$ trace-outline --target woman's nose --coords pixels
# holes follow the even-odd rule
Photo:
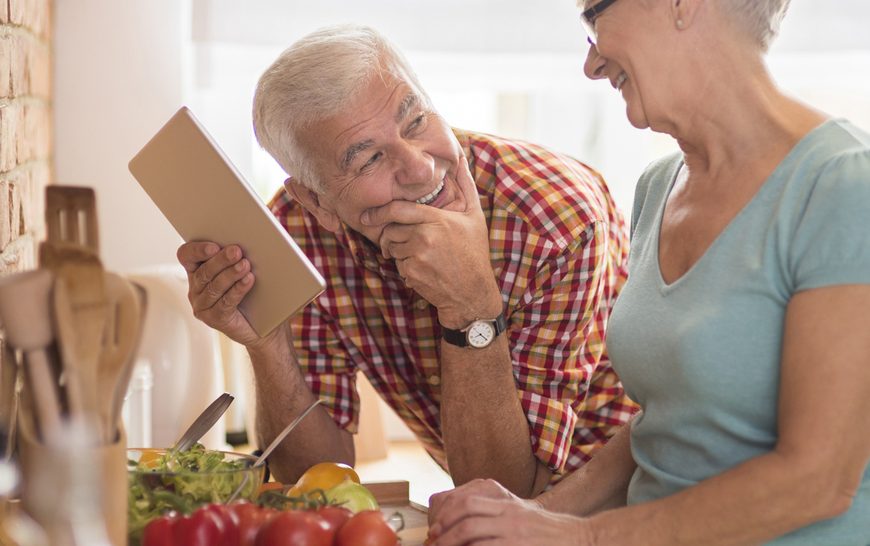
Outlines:
[[[606,65],[606,60],[599,53],[596,45],[590,41],[589,48],[584,65],[584,72],[587,78],[595,80],[604,78],[605,76],[604,69]]]

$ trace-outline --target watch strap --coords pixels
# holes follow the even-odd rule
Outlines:
[[[483,319],[478,319],[461,329],[453,329],[441,326],[442,332],[442,338],[447,342],[455,346],[463,348],[470,346],[467,337],[467,333],[473,324]],[[492,323],[494,329],[494,338],[497,337],[507,329],[507,322],[503,311],[495,319],[482,321]]]

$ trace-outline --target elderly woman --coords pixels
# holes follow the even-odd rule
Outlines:
[[[617,303],[609,325],[608,342],[613,362],[628,392],[644,410],[586,465],[535,501],[519,500],[491,481],[479,481],[433,497],[430,534],[437,546],[472,544],[705,544],[867,545],[870,541],[870,234],[870,135],[846,121],[832,118],[780,92],[766,70],[763,57],[785,11],[789,0],[601,0],[581,3],[591,45],[584,69],[588,77],[608,81],[624,98],[630,123],[674,136],[682,152],[651,165],[641,178],[635,195],[628,283]]]

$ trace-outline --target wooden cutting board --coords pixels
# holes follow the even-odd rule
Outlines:
[[[397,512],[401,514],[404,520],[404,529],[398,533],[401,540],[402,546],[422,546],[427,536],[428,530],[428,520],[427,507],[420,505],[409,500],[409,481],[391,481],[389,482],[376,482],[363,484],[371,491],[380,505],[382,512],[388,517]]]

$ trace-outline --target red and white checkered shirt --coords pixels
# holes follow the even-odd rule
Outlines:
[[[526,414],[534,455],[555,471],[572,471],[584,463],[637,409],[626,397],[605,353],[604,330],[617,292],[625,281],[628,244],[625,225],[600,175],[580,162],[530,144],[456,130],[456,135],[468,158],[489,228],[491,262],[505,305],[514,374],[521,402]],[[337,235],[321,227],[315,218],[281,191],[270,203],[272,211],[327,281],[325,293],[291,319],[295,350],[311,389],[324,403],[338,425],[356,433],[359,401],[354,384],[359,370],[423,443],[425,448],[443,468],[447,465],[440,423],[440,331],[436,308],[403,285],[393,260],[384,260],[372,243],[348,227]]]

